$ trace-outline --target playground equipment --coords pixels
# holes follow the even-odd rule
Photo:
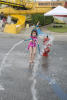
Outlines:
[[[30,14],[41,13],[45,13],[52,9],[52,8],[57,6],[60,5],[64,6],[65,4],[65,2],[61,1],[55,2],[57,1],[49,2],[50,1],[46,2],[48,1],[42,2],[35,2],[31,0],[32,1],[26,0],[0,0],[0,3],[6,5],[11,6],[6,8],[2,8],[0,9],[0,13],[3,12],[3,13],[11,16],[18,19],[18,20],[16,24],[6,24],[5,29],[4,27],[4,32],[11,33],[16,33],[20,32],[22,28],[23,28],[25,24],[26,18],[24,15],[25,14]]]
[[[9,33],[15,33],[15,34],[20,32],[20,29],[21,31],[23,27],[24,29],[26,17],[25,16],[15,15],[11,15],[11,17],[18,19],[17,23],[15,24],[6,24],[5,29],[4,27],[4,32]]]
[[[0,3],[3,4],[15,7],[22,7],[23,8],[25,4],[23,4],[25,3],[20,1],[20,0],[0,0]],[[23,1],[24,1],[25,0],[23,0]]]

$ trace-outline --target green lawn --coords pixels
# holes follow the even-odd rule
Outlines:
[[[67,32],[67,25],[62,25],[63,27],[54,28],[53,26],[48,26],[48,30],[53,31],[51,32],[56,32],[63,33]]]

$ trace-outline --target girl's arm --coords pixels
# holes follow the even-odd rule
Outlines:
[[[25,41],[33,40],[30,38],[28,39],[23,40]]]

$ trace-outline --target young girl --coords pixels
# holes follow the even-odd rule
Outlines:
[[[50,53],[50,48],[51,44],[49,43],[50,39],[48,36],[48,35],[44,38],[43,43],[45,46],[46,44],[46,48],[44,48],[43,56],[49,57],[48,56],[49,51]]]
[[[30,62],[29,60],[30,64],[34,63],[35,53],[36,55],[36,50],[38,42],[37,35],[37,31],[36,30],[32,30],[30,38],[31,38],[30,42],[29,43],[28,48],[30,52]]]

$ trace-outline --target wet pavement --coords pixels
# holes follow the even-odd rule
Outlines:
[[[36,57],[35,62],[32,68],[29,68],[29,62],[28,64],[29,58],[28,60],[29,53],[27,49],[28,42],[23,42],[23,40],[22,38],[18,37],[0,37],[0,100],[67,100],[67,41],[62,41],[62,40],[58,41],[56,38],[56,41],[55,39],[51,48],[51,52],[50,52],[48,57],[43,57],[38,54],[38,50]],[[19,43],[19,45],[14,45],[21,41],[22,41],[22,43]],[[10,48],[14,47],[13,48],[13,49]],[[61,38],[63,39],[63,37]],[[9,51],[10,50],[12,51]]]

